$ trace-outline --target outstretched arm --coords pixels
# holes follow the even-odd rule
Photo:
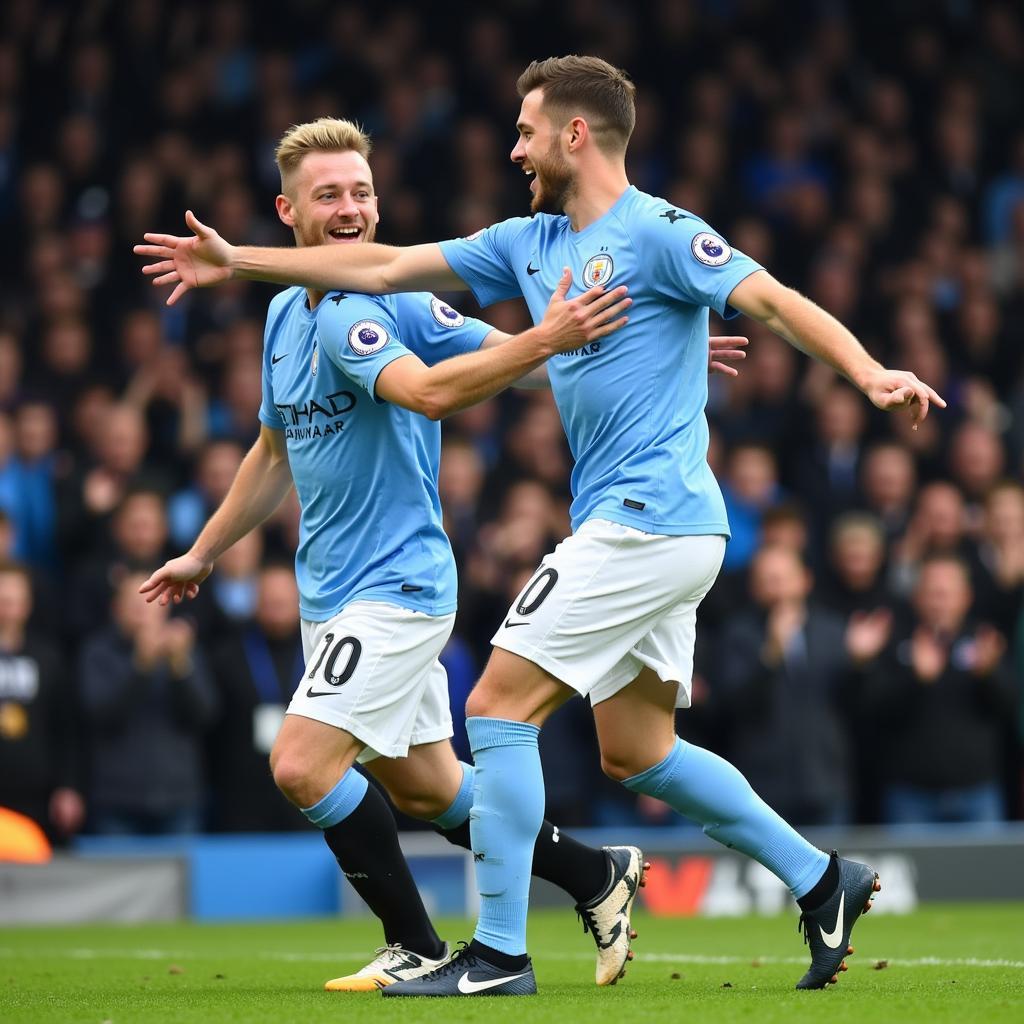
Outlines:
[[[728,304],[764,324],[803,352],[829,365],[849,380],[869,398],[876,407],[885,410],[914,407],[914,426],[926,418],[931,402],[944,409],[946,403],[935,391],[909,371],[887,369],[870,356],[853,334],[827,312],[794,290],[784,286],[762,269],[748,276],[735,287],[728,298]]]
[[[400,291],[465,290],[466,284],[450,268],[437,243],[395,248],[374,243],[355,245],[326,245],[302,248],[233,246],[188,211],[185,218],[192,237],[145,233],[146,244],[135,245],[136,254],[156,259],[142,270],[154,279],[154,285],[175,285],[166,303],[173,304],[189,289],[215,285],[235,277],[310,287],[323,291],[338,289],[368,294],[382,294]]]
[[[139,587],[148,602],[159,599],[162,604],[196,596],[200,585],[209,575],[217,558],[243,536],[260,524],[273,513],[291,488],[292,480],[283,432],[262,425],[259,437],[242,462],[226,497],[204,527],[190,550],[157,570]]]

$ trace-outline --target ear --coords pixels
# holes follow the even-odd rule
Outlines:
[[[574,117],[568,123],[565,129],[568,151],[573,152],[578,151],[581,147],[589,138],[589,126],[586,120],[581,117]]]
[[[279,218],[286,226],[293,227],[295,226],[294,208],[291,200],[285,194],[279,194],[276,198],[275,202],[277,213]]]

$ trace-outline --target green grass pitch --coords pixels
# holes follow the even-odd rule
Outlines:
[[[795,992],[792,987],[807,963],[795,917],[667,920],[634,915],[640,934],[627,976],[614,989],[594,987],[592,944],[569,911],[532,913],[529,936],[541,994],[532,998],[468,998],[456,1000],[385,1000],[376,994],[338,994],[321,991],[324,979],[361,967],[379,941],[379,927],[371,919],[216,925],[185,924],[0,929],[0,1021],[7,1023],[257,1022],[426,1021],[533,1024],[565,1024],[610,1014],[617,1022],[804,1022],[975,1022],[1024,1021],[1024,905],[931,907],[903,917],[872,914],[860,922],[853,936],[857,951],[839,985],[821,992]],[[442,933],[452,939],[469,936],[469,923],[445,920]]]

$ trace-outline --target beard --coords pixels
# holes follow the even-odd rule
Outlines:
[[[553,141],[544,159],[543,164],[533,164],[538,185],[531,202],[531,212],[536,213],[560,214],[564,212],[565,205],[575,192],[575,181],[571,166],[558,150],[557,143]]]

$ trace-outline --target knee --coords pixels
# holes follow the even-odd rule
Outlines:
[[[571,696],[573,691],[537,666],[496,648],[489,663],[466,702],[466,717],[496,718],[542,726],[548,716]]]
[[[485,684],[485,679],[481,679],[474,688],[467,699],[465,709],[466,717],[494,717],[496,706],[489,691],[489,687]]]
[[[614,781],[623,782],[645,772],[661,761],[665,755],[645,743],[617,747],[601,746],[601,767],[605,775]]]
[[[278,788],[289,801],[301,809],[312,807],[326,794],[321,789],[319,782],[311,771],[309,763],[300,752],[286,749],[279,752],[275,749],[271,759],[271,769],[274,781]]]
[[[616,751],[601,751],[601,767],[604,774],[609,778],[620,783],[644,771],[646,766],[638,766],[637,760],[630,752]]]

